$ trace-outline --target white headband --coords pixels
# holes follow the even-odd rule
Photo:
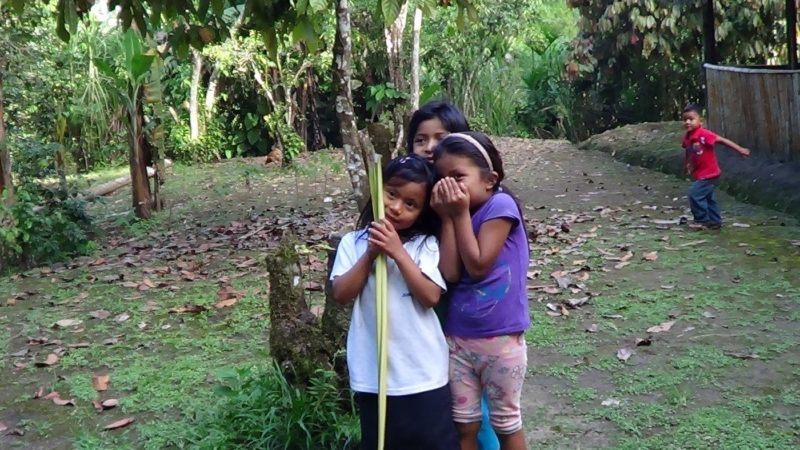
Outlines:
[[[493,165],[490,158],[488,153],[484,147],[475,139],[471,136],[463,133],[451,133],[446,136],[445,139],[452,137],[459,137],[467,141],[477,148],[480,152],[484,158],[489,168],[489,172],[493,171]]]

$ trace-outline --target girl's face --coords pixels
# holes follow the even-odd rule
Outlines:
[[[397,231],[405,230],[413,226],[426,206],[426,193],[427,187],[426,183],[418,182],[411,182],[395,177],[389,179],[384,186],[384,202],[386,219],[392,224]]]
[[[433,118],[420,123],[413,138],[413,153],[427,159],[429,163],[433,163],[433,155],[432,150],[440,140],[450,133],[444,127],[441,121],[437,118]]]
[[[452,177],[459,183],[463,183],[468,191],[470,198],[470,209],[473,209],[485,203],[491,196],[495,185],[497,181],[497,174],[495,171],[488,174],[482,169],[476,165],[474,161],[467,156],[444,153],[435,163],[436,170],[440,177]]]

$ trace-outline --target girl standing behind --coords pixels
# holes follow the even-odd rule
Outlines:
[[[347,358],[351,388],[355,391],[361,417],[362,450],[374,450],[377,446],[378,410],[377,406],[378,376],[375,280],[372,268],[378,253],[387,254],[389,326],[388,394],[385,449],[390,450],[418,449],[443,450],[457,450],[459,445],[451,410],[451,395],[448,383],[448,349],[440,324],[433,310],[446,286],[438,267],[439,253],[437,238],[438,219],[429,204],[435,178],[432,167],[422,158],[412,155],[391,160],[383,171],[386,219],[374,221],[368,204],[360,219],[359,230],[346,234],[340,242],[331,275],[334,300],[343,305],[355,300],[347,341]]]
[[[450,302],[445,321],[445,331],[450,351],[450,378],[453,397],[453,414],[459,433],[462,450],[476,449],[476,435],[480,426],[480,394],[485,390],[488,394],[491,424],[499,436],[502,449],[525,449],[520,403],[521,391],[527,367],[527,356],[524,334],[530,323],[525,281],[529,259],[529,249],[521,211],[516,201],[500,183],[504,177],[502,162],[496,149],[488,137],[480,133],[468,132],[450,134],[439,142],[434,151],[435,167],[442,178],[434,188],[432,205],[442,218],[440,267],[446,280],[456,285],[451,288]]]
[[[413,113],[409,123],[409,132],[407,138],[407,154],[416,154],[426,159],[429,163],[433,164],[433,150],[441,139],[452,133],[469,131],[468,121],[460,110],[450,103],[434,100],[427,103]],[[500,450],[499,441],[489,422],[489,411],[487,405],[488,401],[484,393],[481,403],[482,412],[481,425],[477,438],[479,450]],[[447,302],[445,299],[437,308],[437,313],[442,318],[446,311]]]

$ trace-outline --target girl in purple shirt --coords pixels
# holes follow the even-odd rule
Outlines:
[[[450,133],[440,141],[433,152],[435,166],[442,179],[435,185],[431,204],[442,219],[440,243],[440,268],[447,282],[454,283],[445,322],[445,331],[450,351],[450,380],[453,397],[453,414],[459,433],[462,450],[476,449],[476,434],[480,426],[480,397],[482,389],[488,393],[490,421],[500,439],[501,449],[525,449],[520,403],[521,391],[527,367],[527,355],[524,332],[530,324],[525,282],[529,257],[529,250],[523,217],[516,201],[500,183],[504,176],[501,158],[489,138],[479,132]]]

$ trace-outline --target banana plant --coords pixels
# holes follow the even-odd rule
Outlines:
[[[114,80],[117,94],[125,108],[127,117],[126,126],[129,138],[129,159],[132,187],[133,206],[136,216],[142,219],[149,219],[154,208],[159,209],[160,201],[152,198],[147,172],[147,165],[152,159],[150,145],[145,138],[143,106],[144,89],[158,54],[155,49],[147,48],[137,32],[130,28],[118,39],[119,56],[112,60],[95,58],[93,62],[98,69]]]

